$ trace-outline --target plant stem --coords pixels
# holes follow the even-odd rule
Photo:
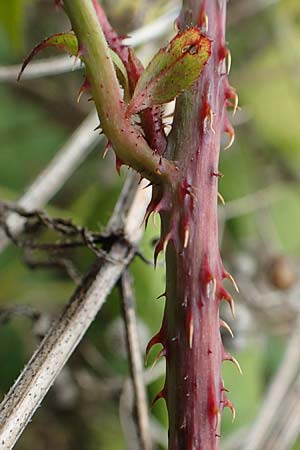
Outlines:
[[[223,349],[220,332],[219,305],[223,298],[233,305],[230,295],[222,286],[223,278],[231,277],[224,271],[219,251],[217,213],[218,180],[219,174],[218,169],[221,134],[225,131],[232,133],[226,114],[226,101],[229,89],[225,61],[227,50],[225,46],[225,32],[226,0],[186,0],[178,24],[182,31],[188,26],[199,26],[212,40],[212,54],[195,85],[177,99],[174,121],[166,157],[177,161],[182,178],[180,192],[173,196],[173,210],[162,214],[162,241],[169,240],[166,256],[167,279],[166,292],[166,306],[161,330],[153,339],[149,346],[159,342],[163,345],[167,367],[165,387],[158,396],[166,399],[169,418],[169,450],[217,450],[219,446],[221,415],[225,406],[230,407],[234,414],[234,408],[226,397],[220,368],[224,359],[233,359]]]
[[[79,43],[79,55],[85,63],[87,78],[90,84],[92,94],[98,113],[103,131],[112,144],[117,156],[122,164],[126,164],[135,169],[154,182],[161,183],[163,179],[170,184],[176,177],[176,170],[174,164],[155,154],[142,136],[140,132],[125,115],[126,107],[122,99],[120,89],[106,41],[91,0],[64,0],[64,7],[70,19]]]

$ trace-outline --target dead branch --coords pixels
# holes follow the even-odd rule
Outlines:
[[[97,259],[72,297],[59,318],[53,325],[3,401],[0,407],[0,440],[3,450],[9,450],[13,447],[63,367],[78,344],[116,282],[135,254],[136,245],[142,234],[141,224],[149,198],[150,191],[137,185],[137,176],[131,176],[124,188],[123,193],[107,229],[114,230],[112,224],[117,225],[118,230],[123,225],[127,239],[113,244],[108,253],[109,259]],[[111,263],[111,257],[115,262]]]

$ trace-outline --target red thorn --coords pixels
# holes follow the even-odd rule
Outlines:
[[[213,383],[211,382],[208,389],[208,411],[211,418],[213,421],[215,418],[215,430],[217,430],[221,420],[220,411],[217,402]]]
[[[152,198],[147,208],[144,219],[145,223],[145,227],[147,227],[148,221],[151,214],[152,213],[159,212],[160,208],[160,203],[162,199],[162,197],[159,193],[159,195],[152,195]]]
[[[119,176],[120,174],[120,169],[123,164],[124,166],[124,162],[117,156],[116,157],[116,169]]]
[[[105,147],[103,154],[103,159],[105,158],[109,150],[112,148],[111,143],[112,142],[108,141]]]
[[[229,361],[233,363],[237,368],[241,375],[242,375],[242,370],[240,365],[236,358],[231,355],[227,352],[223,351],[223,361]]]
[[[194,322],[191,310],[190,310],[187,315],[187,338],[190,350],[191,349],[193,348],[194,327]]]
[[[166,399],[166,390],[164,387],[155,397],[152,401],[151,404],[151,408],[153,408],[156,402],[161,399],[161,398]]]
[[[225,59],[228,54],[228,49],[224,46],[220,46],[218,53],[219,61],[221,61]]]
[[[233,318],[235,318],[235,312],[234,303],[233,299],[231,295],[225,288],[221,287],[220,287],[218,291],[218,297],[220,300],[224,300],[229,304]]]
[[[225,146],[224,150],[226,150],[230,148],[233,144],[235,139],[235,133],[234,129],[230,123],[229,124],[229,120],[225,125],[224,130],[229,136],[229,143]]]
[[[229,272],[225,271],[223,273],[223,278],[228,279],[231,281],[234,287],[237,292],[238,293],[239,293],[239,289],[236,282],[234,278]]]
[[[153,369],[159,360],[161,358],[166,356],[167,354],[166,348],[163,347],[158,353],[155,358],[152,364],[151,369]]]
[[[229,393],[230,391],[226,388],[224,386],[222,387],[221,388],[221,392],[225,392]]]
[[[162,251],[166,252],[167,246],[172,237],[172,231],[170,231],[163,239],[161,238],[157,244],[155,248],[154,255],[154,267],[156,268],[157,263],[157,259],[159,255],[160,252]]]
[[[238,96],[235,89],[233,87],[229,86],[228,86],[225,93],[225,98],[233,101],[233,102],[232,106],[229,102],[229,105],[233,107],[233,115],[235,115],[236,111],[238,108]]]
[[[90,87],[91,87],[89,82],[86,77],[85,79],[79,90],[77,97],[77,102],[78,104],[85,90],[90,91]],[[77,57],[79,57],[79,51]]]
[[[157,260],[160,252],[163,250],[164,246],[164,240],[160,239],[157,244],[155,248],[154,255],[154,265],[155,269],[157,265]]]
[[[219,171],[217,172],[211,172],[211,176],[213,176],[223,178],[224,175],[220,172]]]
[[[204,9],[204,5],[203,5],[200,11],[198,20],[198,24],[200,28],[201,28],[204,33],[208,32],[208,17]]]
[[[202,105],[201,114],[201,121],[205,120],[208,117],[210,117],[211,109],[211,107],[208,101],[204,100]]]
[[[232,422],[234,422],[236,415],[235,407],[234,407],[233,403],[226,398],[225,397],[224,404],[224,408],[227,407],[231,410],[232,416]]]
[[[157,344],[162,344],[163,346],[162,337],[162,332],[161,330],[151,338],[146,348],[145,359],[146,360],[145,363],[147,363],[149,353],[152,347]]]

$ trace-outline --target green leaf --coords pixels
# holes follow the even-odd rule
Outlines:
[[[18,81],[19,81],[23,72],[28,64],[38,53],[46,48],[53,47],[57,48],[66,52],[73,56],[78,56],[78,42],[76,37],[74,33],[70,32],[68,33],[61,33],[55,34],[45,39],[41,42],[35,46],[26,58],[23,63],[18,77]]]
[[[201,34],[198,28],[190,28],[185,31],[176,35],[169,44],[168,46],[160,50],[154,57],[140,77],[127,110],[127,115],[129,116],[154,105],[166,103],[172,100],[194,83],[199,76],[211,53],[211,41],[205,36]]]
[[[127,72],[125,67],[122,61],[118,55],[119,54],[115,53],[112,49],[108,49],[110,50],[110,55],[112,59],[116,73],[118,79],[120,83],[124,90],[124,95],[125,99],[128,98],[129,94],[129,84]]]
[[[59,49],[68,53],[72,56],[79,56],[78,41],[76,35],[72,32],[67,33],[60,33],[52,35],[41,42],[35,46],[23,62],[18,78],[19,81],[23,72],[30,61],[41,51],[47,48],[52,47]],[[127,74],[126,69],[123,63],[119,57],[114,51],[110,49],[110,55],[112,59],[116,72],[119,81],[124,90],[126,95],[129,91],[129,87]]]

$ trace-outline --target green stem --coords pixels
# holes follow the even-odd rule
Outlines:
[[[92,95],[97,109],[103,131],[112,144],[117,156],[120,160],[138,171],[155,183],[173,183],[177,176],[175,165],[171,162],[154,154],[153,150],[149,146],[139,131],[125,115],[126,107],[122,99],[119,85],[110,55],[108,46],[91,0],[64,0],[64,5],[79,43],[79,54],[85,63],[87,78],[91,86]]]

